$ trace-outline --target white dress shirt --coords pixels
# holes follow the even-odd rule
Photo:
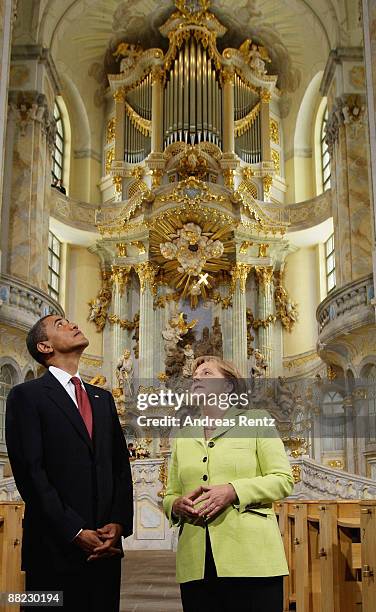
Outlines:
[[[49,371],[60,383],[65,390],[69,395],[74,402],[78,409],[77,397],[76,397],[74,384],[71,381],[72,375],[69,373],[61,369],[54,366],[49,366]],[[74,376],[80,378],[82,388],[86,391],[81,378],[78,371]],[[81,528],[72,541],[82,532]]]
[[[50,366],[49,369],[50,373],[57,379],[69,395],[74,402],[78,408],[77,400],[75,392],[75,387],[71,380],[73,376],[69,373],[61,369],[54,366]],[[82,388],[86,391],[79,373],[78,370],[74,376],[80,378]]]

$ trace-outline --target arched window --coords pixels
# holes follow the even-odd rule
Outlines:
[[[372,365],[368,372],[367,377],[367,392],[368,414],[368,440],[371,442],[376,442],[376,366]]]
[[[64,163],[64,127],[61,112],[59,106],[55,101],[54,112],[54,116],[56,123],[56,131],[55,144],[52,159],[52,179],[59,180],[63,181]]]
[[[328,119],[328,108],[326,107],[323,117],[321,127],[320,144],[321,142],[321,161],[322,179],[323,191],[325,191],[331,187],[331,177],[330,156],[327,143],[326,142],[326,126]]]
[[[14,386],[15,382],[15,372],[12,366],[8,365],[3,365],[0,369],[0,444],[5,444],[5,418],[6,400],[10,390]]]
[[[321,418],[321,425],[322,447],[322,451],[342,451],[345,447],[345,418],[343,404],[343,398],[341,394],[335,391],[330,391],[325,394],[323,400]]]

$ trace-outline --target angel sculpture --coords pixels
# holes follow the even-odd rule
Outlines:
[[[125,390],[126,395],[131,396],[133,395],[133,387],[132,382],[134,371],[133,362],[131,357],[131,353],[129,349],[125,349],[123,355],[119,359],[116,368],[116,374],[118,382],[118,387]]]

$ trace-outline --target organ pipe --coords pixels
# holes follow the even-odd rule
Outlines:
[[[190,39],[184,41],[179,50],[166,77],[164,103],[168,105],[164,110],[164,130],[165,146],[177,141],[183,141],[190,144],[196,144],[204,140],[217,143],[221,141],[222,126],[221,105],[221,87],[218,74],[208,52],[195,37],[191,35]]]

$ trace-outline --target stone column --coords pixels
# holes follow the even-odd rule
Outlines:
[[[229,69],[225,69],[222,74],[223,84],[223,154],[234,154],[235,150],[234,121],[234,71]]]
[[[248,274],[251,268],[250,265],[237,262],[233,270],[232,287],[233,294],[232,299],[233,307],[232,305],[233,351],[232,360],[244,377],[248,377],[247,364],[247,336],[246,313],[246,300],[245,287]]]
[[[326,140],[328,144],[331,160],[331,185],[333,217],[335,237],[336,283],[338,288],[371,273],[372,269],[372,255],[373,239],[372,235],[373,215],[369,184],[368,161],[368,141],[367,116],[364,83],[364,66],[361,48],[338,48],[331,52],[325,71],[320,92],[328,97],[328,108],[329,114],[326,131]]]
[[[2,118],[0,124],[0,219],[3,197],[3,184],[4,164],[7,120],[8,102],[9,70],[10,66],[11,44],[13,24],[15,15],[15,9],[16,3],[12,0],[4,0],[0,4],[0,56],[1,60],[0,69],[0,117]]]
[[[366,78],[366,89],[368,113],[368,122],[370,150],[370,163],[372,214],[373,220],[372,225],[373,233],[372,257],[373,265],[374,293],[376,296],[376,31],[375,27],[376,19],[376,0],[362,0],[364,53],[365,58]]]
[[[140,264],[136,265],[136,271],[139,277],[140,283],[140,320],[139,341],[140,345],[139,356],[139,378],[142,384],[152,384],[154,374],[153,367],[154,343],[154,324],[153,295],[155,294],[154,283],[156,270],[151,262],[146,261]]]
[[[265,320],[270,315],[274,315],[274,306],[273,285],[272,281],[273,275],[273,267],[262,267],[256,266],[255,269],[256,278],[258,283],[258,318]],[[267,362],[268,366],[266,373],[268,377],[273,377],[275,368],[275,359],[274,355],[276,347],[273,346],[273,324],[271,321],[266,327],[260,326],[258,330],[258,348],[265,358]]]
[[[20,66],[29,76],[27,83],[28,89],[17,88],[19,83],[17,77],[13,79],[8,98],[9,106],[4,171],[3,200],[1,226],[1,241],[3,248],[2,271],[27,282],[43,291],[47,291],[48,273],[48,239],[51,184],[51,159],[55,141],[56,127],[53,112],[55,97],[60,88],[56,71],[48,50],[38,45],[19,45],[12,48],[12,67]]]
[[[220,321],[222,333],[223,349],[223,358],[226,360],[233,361],[233,316],[232,307],[229,305],[221,303],[220,316]],[[228,286],[220,283],[219,288],[219,292],[222,298],[228,295]]]
[[[119,320],[127,319],[129,314],[128,310],[128,289],[129,277],[131,266],[114,266],[112,268],[111,278],[113,283],[112,306],[112,314],[116,316],[118,321],[112,323],[112,364],[113,386],[115,386],[116,380],[115,375],[116,365],[120,356],[121,356],[126,348],[131,349],[128,339],[128,331],[121,326]]]
[[[162,145],[163,113],[163,92],[162,85],[163,73],[160,68],[155,68],[152,74],[152,114],[151,119],[152,123],[151,146],[151,153],[161,153],[163,149]]]

